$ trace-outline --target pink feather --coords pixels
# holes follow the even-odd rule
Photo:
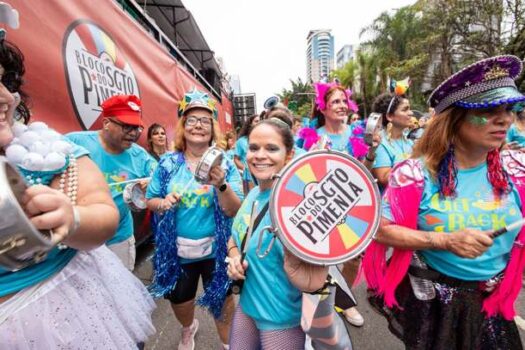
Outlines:
[[[354,157],[359,159],[365,157],[367,153],[369,148],[364,141],[365,140],[361,137],[357,136],[351,136],[349,139],[352,148],[352,152]]]
[[[500,314],[507,320],[512,320],[516,314],[514,305],[522,286],[522,277],[525,266],[525,226],[520,231],[511,251],[509,261],[504,273],[503,279],[493,292],[484,300],[483,309],[489,317]],[[521,185],[517,187],[522,203],[525,197],[525,187]],[[514,184],[518,184],[521,182],[511,175]],[[525,216],[525,205],[522,205],[522,216]]]
[[[307,127],[300,129],[298,133],[298,137],[304,141],[303,149],[309,150],[314,144],[316,144],[320,137],[317,133],[316,129]]]

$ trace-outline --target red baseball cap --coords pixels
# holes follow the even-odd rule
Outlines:
[[[102,110],[102,116],[108,118],[114,118],[126,124],[138,126],[143,126],[141,118],[141,101],[136,95],[116,95],[107,99],[101,104]]]

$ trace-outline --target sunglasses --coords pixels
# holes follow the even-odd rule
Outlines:
[[[115,124],[120,126],[122,129],[124,133],[130,133],[136,131],[140,134],[143,130],[143,127],[134,125],[127,124],[123,123],[111,118],[108,118],[108,120]]]

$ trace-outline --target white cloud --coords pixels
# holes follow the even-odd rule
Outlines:
[[[311,0],[296,1],[276,0],[253,1],[233,0],[214,1],[206,0],[185,0],[184,5],[192,13],[209,45],[216,55],[223,58],[228,73],[239,75],[242,92],[255,92],[257,96],[257,105],[260,110],[265,99],[275,93],[280,92],[283,87],[289,87],[289,79],[300,77],[304,80],[306,73],[306,37],[310,29],[332,29],[335,43],[335,54],[345,44],[359,44],[359,32],[384,11],[412,4],[414,0],[315,1]]]

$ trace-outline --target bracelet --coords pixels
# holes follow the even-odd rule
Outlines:
[[[376,157],[370,158],[369,159],[368,153],[365,157],[366,160],[370,162],[374,162],[375,158]]]
[[[67,249],[68,247],[66,244],[62,243],[65,239],[69,238],[79,229],[81,222],[80,218],[80,214],[77,206],[73,206],[72,208],[73,214],[73,223],[71,229],[70,228],[65,236],[64,236],[62,241],[57,244],[58,249],[61,250]],[[54,231],[50,230],[52,234],[52,232]]]
[[[73,212],[73,226],[69,233],[68,232],[68,236],[74,234],[79,228],[81,223],[80,214],[77,206],[73,206],[72,208]]]
[[[235,245],[234,245],[230,247],[229,247],[227,251],[227,254],[231,253],[230,252],[233,248],[237,248],[237,249],[239,248]]]

